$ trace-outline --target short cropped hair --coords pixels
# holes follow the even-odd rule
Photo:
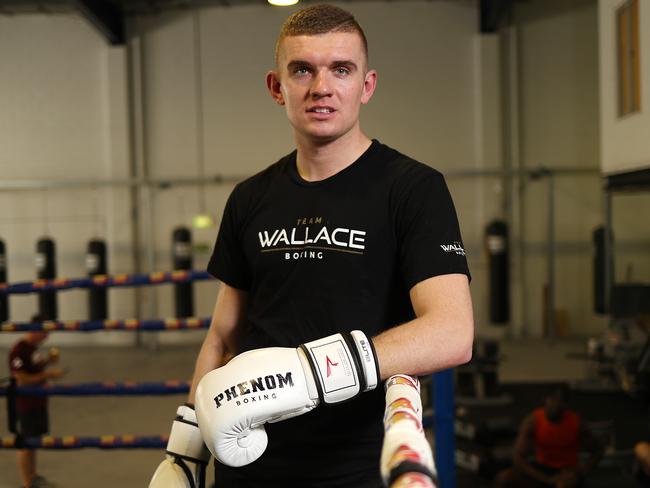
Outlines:
[[[564,383],[554,385],[554,386],[547,396],[548,397],[556,398],[560,400],[565,403],[569,401],[571,394],[571,390],[568,384]]]
[[[368,44],[364,31],[351,13],[341,8],[326,4],[319,4],[304,8],[296,12],[289,16],[282,26],[275,48],[275,62],[278,63],[280,44],[285,37],[304,35],[317,35],[335,32],[358,33],[361,38],[366,58],[368,57]]]

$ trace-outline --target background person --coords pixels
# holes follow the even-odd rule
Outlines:
[[[646,441],[640,441],[634,445],[634,457],[636,462],[635,471],[635,479],[639,487],[650,487],[650,443]]]
[[[25,333],[18,342],[14,344],[10,351],[8,359],[11,374],[16,380],[17,386],[44,385],[48,380],[61,377],[64,373],[62,369],[49,366],[59,361],[59,353],[57,348],[50,348],[46,354],[39,348],[49,335],[47,331],[34,331]],[[22,437],[42,436],[49,432],[48,406],[48,396],[17,396],[16,401],[16,413],[17,417],[16,434]],[[37,457],[34,449],[25,448],[16,450],[17,464],[20,479],[23,487],[28,488],[43,488],[54,486],[36,472]],[[31,322],[41,323],[43,318],[37,315],[32,317]]]
[[[603,454],[603,448],[600,442],[594,437],[586,424],[579,414],[567,408],[566,404],[568,389],[563,387],[553,391],[545,398],[543,407],[537,408],[522,421],[515,444],[513,455],[514,466],[498,474],[496,481],[497,488],[516,487],[542,487],[571,488],[581,486],[585,476],[597,466]],[[589,460],[584,464],[580,463],[579,454],[581,450],[589,451]]]

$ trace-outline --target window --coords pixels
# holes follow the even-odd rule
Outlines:
[[[639,33],[639,0],[627,0],[616,10],[617,36],[618,86],[618,96],[619,116],[621,116],[640,111],[640,78]]]

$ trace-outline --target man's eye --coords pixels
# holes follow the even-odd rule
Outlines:
[[[336,73],[340,75],[347,75],[351,72],[350,71],[348,68],[344,67],[340,67],[335,69]]]
[[[294,69],[294,74],[299,75],[304,75],[308,73],[309,71],[307,67],[298,67]]]

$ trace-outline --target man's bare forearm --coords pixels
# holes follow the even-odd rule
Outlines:
[[[474,328],[471,300],[467,277],[463,275],[446,275],[428,279],[414,286],[410,293],[411,301],[417,318],[411,321],[384,331],[373,339],[378,358],[382,380],[398,373],[417,375],[423,375],[463,364],[471,359]]]
[[[377,353],[380,369],[381,379],[385,379],[397,373],[416,375],[424,375],[456,366],[468,362],[471,358],[473,334],[473,325],[452,320],[438,319],[434,317],[422,317],[388,330],[372,339]]]
[[[222,283],[216,300],[211,323],[197,358],[187,403],[193,404],[197,386],[202,377],[209,372],[223,365],[230,360],[237,351],[237,346],[242,325],[245,317],[247,304],[247,293]]]
[[[197,386],[202,377],[209,372],[225,364],[232,354],[229,354],[223,343],[218,340],[205,340],[203,343],[196,361],[192,382],[187,402],[193,405]]]

